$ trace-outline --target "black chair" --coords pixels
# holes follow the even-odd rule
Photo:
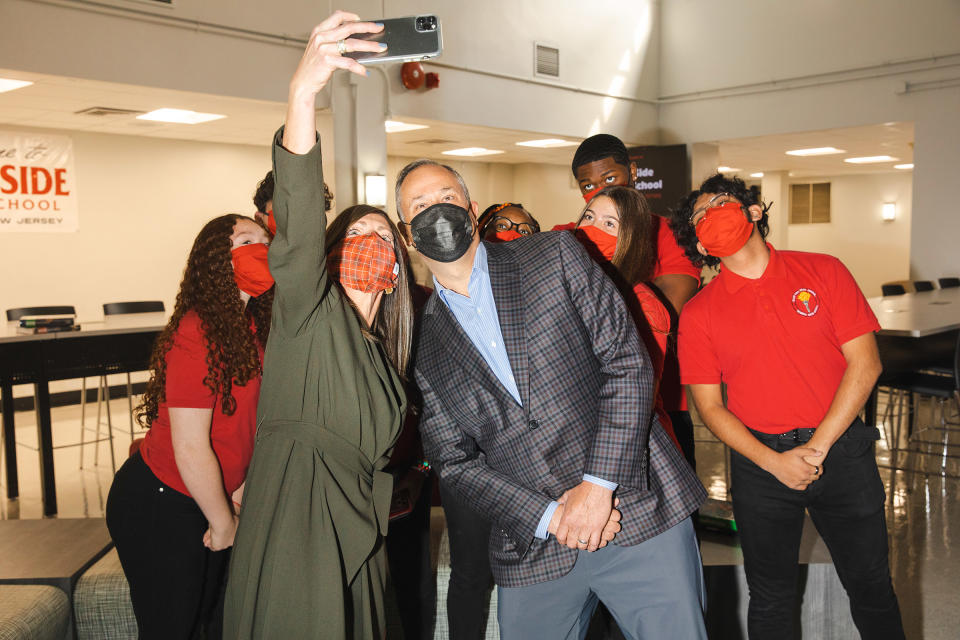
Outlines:
[[[914,288],[916,292],[932,291],[935,287],[932,281],[914,281]]]
[[[105,316],[139,313],[165,312],[165,304],[161,301],[136,301],[134,302],[125,302],[107,303],[103,304],[103,312]]]
[[[955,288],[960,287],[960,278],[956,277],[944,277],[938,279],[940,288],[944,289],[949,288]]]
[[[906,293],[905,287],[901,284],[889,283],[881,286],[883,296],[889,296],[902,295]]]
[[[103,303],[103,312],[105,317],[143,313],[161,313],[165,311],[165,304],[161,301],[128,301],[128,302]],[[98,383],[97,404],[97,422],[99,431],[102,401],[105,394],[106,404],[107,425],[112,434],[112,421],[110,411],[110,393],[107,375],[101,375]],[[135,438],[135,426],[133,414],[132,387],[130,372],[126,372],[126,386],[129,414],[129,434],[132,442]],[[84,392],[82,396],[81,419],[81,432],[84,432],[85,412],[85,378],[84,380]],[[82,452],[81,454],[81,468],[82,466]]]
[[[26,316],[71,315],[77,315],[74,306],[62,305],[60,306],[49,306],[27,307],[7,309],[6,316],[8,321],[17,321]]]
[[[891,466],[896,467],[896,455],[899,444],[903,401],[908,400],[911,405],[908,420],[908,441],[917,442],[920,446],[934,444],[938,445],[940,452],[917,451],[921,456],[940,455],[940,473],[946,476],[946,467],[948,459],[958,457],[949,453],[950,447],[958,446],[949,442],[950,428],[950,423],[946,418],[946,404],[952,400],[956,411],[960,416],[960,334],[958,334],[954,348],[952,370],[949,375],[942,375],[920,371],[895,374],[892,379],[885,381],[884,385],[897,392],[896,399],[891,398],[891,403],[897,402],[898,415],[892,436],[887,438],[891,453]],[[934,415],[939,417],[939,423],[913,432],[912,426],[915,419],[914,408],[926,397],[936,401],[937,410]],[[914,439],[918,434],[931,429],[943,431],[942,447],[931,441]],[[918,403],[912,403],[914,393],[918,396]],[[892,408],[888,413],[892,418]]]

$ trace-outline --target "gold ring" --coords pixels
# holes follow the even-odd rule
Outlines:
[[[337,49],[340,56],[344,55],[347,51],[347,50],[344,38],[337,41]]]

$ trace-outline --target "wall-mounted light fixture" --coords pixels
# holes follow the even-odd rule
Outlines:
[[[365,199],[366,203],[371,206],[382,207],[386,206],[386,195],[386,175],[369,174],[364,176]]]
[[[887,222],[892,221],[896,219],[896,207],[895,203],[891,202],[887,202],[882,204],[882,219]]]

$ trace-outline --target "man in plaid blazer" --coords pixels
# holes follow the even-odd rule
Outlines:
[[[397,177],[396,203],[408,239],[434,275],[435,291],[424,308],[419,330],[415,374],[424,399],[420,427],[427,458],[438,470],[442,484],[492,522],[489,553],[498,591],[499,620],[502,638],[582,638],[599,598],[612,612],[626,635],[632,638],[704,638],[702,568],[690,517],[706,496],[702,485],[652,414],[653,384],[651,363],[618,290],[568,232],[548,232],[501,244],[481,243],[476,230],[477,203],[471,201],[462,177],[449,167],[421,159],[404,168]],[[466,232],[458,224],[450,205],[465,210]],[[612,545],[605,545],[616,530],[616,499],[623,525]]]

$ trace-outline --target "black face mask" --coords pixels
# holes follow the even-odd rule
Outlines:
[[[426,208],[416,216],[410,224],[411,235],[417,251],[429,259],[446,263],[453,262],[464,255],[472,242],[474,230],[471,218],[466,209],[450,203],[439,203]]]

